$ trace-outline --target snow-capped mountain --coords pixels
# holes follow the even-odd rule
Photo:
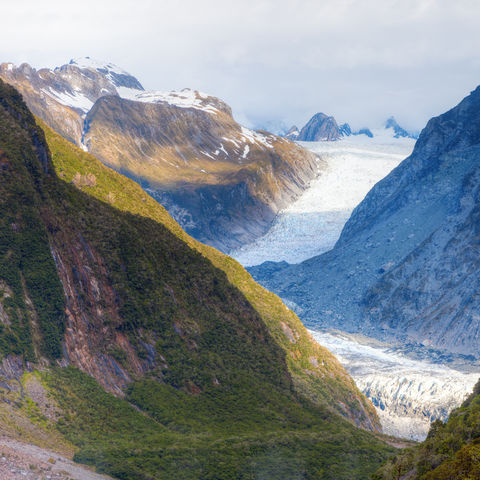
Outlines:
[[[182,226],[194,237],[225,251],[251,241],[264,233],[279,211],[294,200],[318,174],[318,158],[292,142],[272,134],[248,129],[234,121],[230,107],[218,98],[190,89],[169,92],[145,91],[139,81],[126,71],[108,62],[101,62],[85,57],[54,69],[35,69],[26,64],[18,67],[5,63],[0,66],[0,78],[16,87],[22,94],[31,110],[65,138],[95,155],[107,165],[139,182],[145,190],[161,202]]]
[[[480,264],[478,227],[480,219],[480,86],[453,109],[429,121],[419,138],[412,154],[371,190],[351,215],[334,249],[296,265],[270,265],[262,273],[262,266],[252,269],[254,276],[279,295],[297,305],[304,321],[311,326],[333,327],[352,332],[360,332],[392,341],[423,344],[451,352],[479,357],[480,347],[480,318],[479,314]]]
[[[293,125],[284,136],[286,138],[293,141],[296,140],[297,140],[298,137],[300,132],[297,126],[295,125]]]

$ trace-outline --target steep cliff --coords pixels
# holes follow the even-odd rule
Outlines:
[[[294,266],[277,265],[252,269],[257,279],[282,296],[298,305],[304,319],[311,325],[333,326],[353,332],[357,331],[394,341],[421,343],[441,350],[478,356],[480,337],[480,318],[478,314],[479,267],[478,240],[480,129],[480,87],[454,108],[431,120],[421,134],[411,155],[373,188],[352,214],[333,250]]]
[[[56,430],[64,442],[74,446],[77,459],[124,479],[172,478],[181,469],[186,479],[262,474],[264,478],[288,478],[300,471],[300,478],[350,478],[353,474],[365,479],[390,450],[375,437],[354,427],[353,422],[374,429],[377,423],[373,410],[332,355],[313,341],[294,314],[274,296],[255,284],[241,266],[222,254],[189,238],[159,205],[139,188],[45,127],[49,144],[16,91],[0,82],[1,220],[2,299],[0,341],[2,355],[0,396],[5,399],[12,431],[24,431],[27,418],[38,425],[29,432],[36,442]],[[27,389],[25,381],[36,368],[36,389]]]
[[[215,97],[187,89],[177,92],[147,92],[134,77],[115,66],[84,58],[52,70],[46,69],[36,70],[25,64],[19,67],[5,63],[0,66],[0,77],[20,90],[32,111],[66,139],[91,152],[107,165],[137,181],[153,196],[163,204],[186,231],[198,239],[226,251],[251,241],[264,233],[278,212],[299,195],[318,174],[319,168],[316,156],[290,141],[265,132],[256,132],[240,126],[233,118],[230,107]]]

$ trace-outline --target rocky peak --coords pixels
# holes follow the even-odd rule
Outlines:
[[[385,129],[392,129],[394,134],[394,138],[417,138],[418,136],[413,133],[409,132],[403,128],[399,125],[394,117],[395,116],[390,116],[385,123]]]
[[[413,153],[417,155],[421,153],[427,157],[438,154],[438,152],[445,152],[467,148],[480,143],[480,85],[465,98],[455,107],[445,113],[430,120],[420,134]]]
[[[69,66],[77,68],[81,70],[88,70],[100,73],[109,79],[110,82],[116,87],[124,87],[143,91],[144,89],[140,82],[132,75],[119,67],[111,63],[97,60],[87,57],[82,57],[80,58],[70,60],[69,64],[58,68],[58,70],[67,70]]]
[[[342,136],[349,136],[353,133],[351,128],[349,124],[347,123],[345,123],[341,125],[340,124],[339,131]]]
[[[320,112],[314,115],[301,130],[298,137],[298,141],[334,141],[340,139],[341,135],[335,118]]]
[[[298,127],[295,125],[293,125],[284,136],[284,138],[286,138],[290,140],[296,140],[298,137],[300,132],[299,131]]]

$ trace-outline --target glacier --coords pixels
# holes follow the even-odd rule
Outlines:
[[[279,213],[268,232],[254,242],[229,253],[245,266],[259,265],[265,261],[298,263],[329,250],[334,246],[353,209],[357,206],[372,187],[412,152],[416,140],[409,138],[395,138],[393,129],[373,130],[373,139],[363,135],[344,138],[334,142],[298,142],[320,156],[322,165],[319,175],[297,201]],[[434,352],[426,347],[417,346],[414,352],[366,337],[333,330],[312,331],[311,335],[320,343],[334,353],[350,374],[361,391],[370,399],[377,409],[384,433],[395,436],[420,441],[426,437],[431,422],[437,419],[445,421],[453,408],[457,407],[472,390],[480,375],[480,365],[470,363],[468,359],[436,357]],[[284,298],[285,303],[302,317],[302,309]]]
[[[384,433],[398,437],[419,441],[426,439],[431,422],[437,419],[445,422],[451,410],[459,406],[470,393],[480,376],[480,365],[460,358],[453,359],[449,362],[434,362],[422,357],[428,357],[429,351],[425,349],[407,353],[400,348],[360,335],[352,335],[333,330],[309,331],[316,341],[333,352],[352,377],[359,388],[373,403],[379,416]]]
[[[412,152],[415,140],[408,138],[394,138],[393,129],[375,129],[373,139],[363,135],[345,138],[332,142],[298,142],[299,144],[315,153],[322,159],[322,169],[319,165],[319,176],[314,180],[300,198],[278,214],[267,234],[252,242],[228,253],[244,266],[258,265],[266,261],[297,263],[330,250],[337,240],[354,207],[360,202],[372,187]]]

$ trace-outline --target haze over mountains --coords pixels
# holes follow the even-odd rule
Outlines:
[[[25,64],[18,67],[5,62],[0,68],[0,77],[20,90],[31,110],[65,138],[95,155],[107,165],[135,180],[166,207],[184,229],[198,239],[226,251],[251,241],[266,231],[276,214],[298,196],[319,173],[318,157],[293,143],[266,132],[257,132],[242,127],[233,119],[230,107],[215,97],[187,89],[177,92],[147,92],[133,76],[114,65],[84,57],[57,68],[36,70]]]

